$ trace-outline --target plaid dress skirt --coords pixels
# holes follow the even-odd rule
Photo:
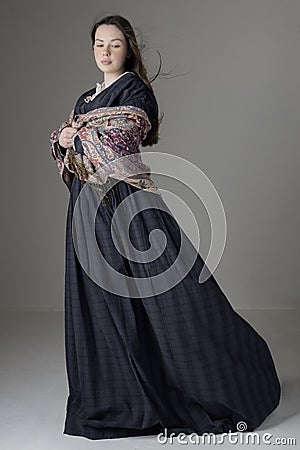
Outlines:
[[[83,187],[83,182],[74,177],[67,214],[66,237],[65,296],[65,354],[69,392],[63,433],[95,440],[134,436],[179,433],[192,434],[235,432],[239,429],[239,422],[245,422],[245,431],[253,431],[279,404],[281,389],[271,353],[264,339],[232,307],[212,275],[203,283],[199,285],[198,278],[204,263],[199,253],[190,271],[174,286],[162,293],[157,293],[153,284],[153,295],[141,296],[128,297],[125,290],[120,294],[106,288],[118,284],[118,274],[136,278],[152,277],[165,271],[176,260],[184,234],[173,216],[164,211],[165,203],[158,194],[143,191],[144,201],[154,206],[141,211],[132,218],[128,234],[133,246],[142,253],[150,248],[149,234],[158,228],[165,234],[166,244],[158,258],[147,263],[127,259],[116,247],[111,230],[112,219],[117,207],[130,195],[136,203],[133,194],[139,189],[123,181],[117,181],[97,207],[94,224],[95,241],[104,259],[116,272],[111,273],[104,264],[90,263],[90,271],[110,283],[104,287],[93,278],[79,260],[72,234],[72,220],[76,203]],[[196,251],[186,237],[184,243],[186,252]],[[81,220],[89,220],[86,210]],[[117,235],[122,223],[118,222]],[[80,219],[75,227],[80,227]]]

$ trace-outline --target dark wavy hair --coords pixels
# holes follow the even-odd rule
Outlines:
[[[95,21],[90,34],[93,46],[95,42],[95,35],[98,27],[103,24],[117,26],[123,33],[127,43],[128,53],[125,64],[125,71],[131,71],[136,73],[144,82],[153,94],[155,95],[151,84],[157,77],[160,71],[161,63],[161,56],[160,59],[160,66],[156,75],[149,80],[146,69],[143,62],[141,52],[138,45],[135,33],[129,21],[125,18],[119,15],[110,15]],[[144,147],[153,145],[158,143],[159,139],[159,127],[162,121],[163,115],[159,119],[158,115],[155,121],[141,145]]]

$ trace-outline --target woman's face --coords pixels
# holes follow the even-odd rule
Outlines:
[[[102,72],[109,73],[113,73],[118,76],[125,71],[124,67],[127,55],[127,44],[123,33],[117,26],[102,24],[97,29],[95,35],[95,42],[93,46],[95,60],[98,67]]]

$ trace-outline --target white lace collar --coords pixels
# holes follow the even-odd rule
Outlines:
[[[105,82],[101,83],[97,82],[96,85],[96,89],[94,94],[86,97],[84,99],[85,102],[88,103],[94,99],[98,94],[106,89],[114,83],[120,78],[127,73],[132,73],[128,71],[127,71],[125,72],[124,72],[111,83],[106,87],[104,88],[103,89],[104,83]]]

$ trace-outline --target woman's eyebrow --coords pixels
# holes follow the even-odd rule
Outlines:
[[[113,41],[120,40],[122,43],[123,41],[124,40],[117,38],[113,39],[111,39],[111,43]],[[96,38],[95,40],[98,40],[103,42],[103,39]]]

